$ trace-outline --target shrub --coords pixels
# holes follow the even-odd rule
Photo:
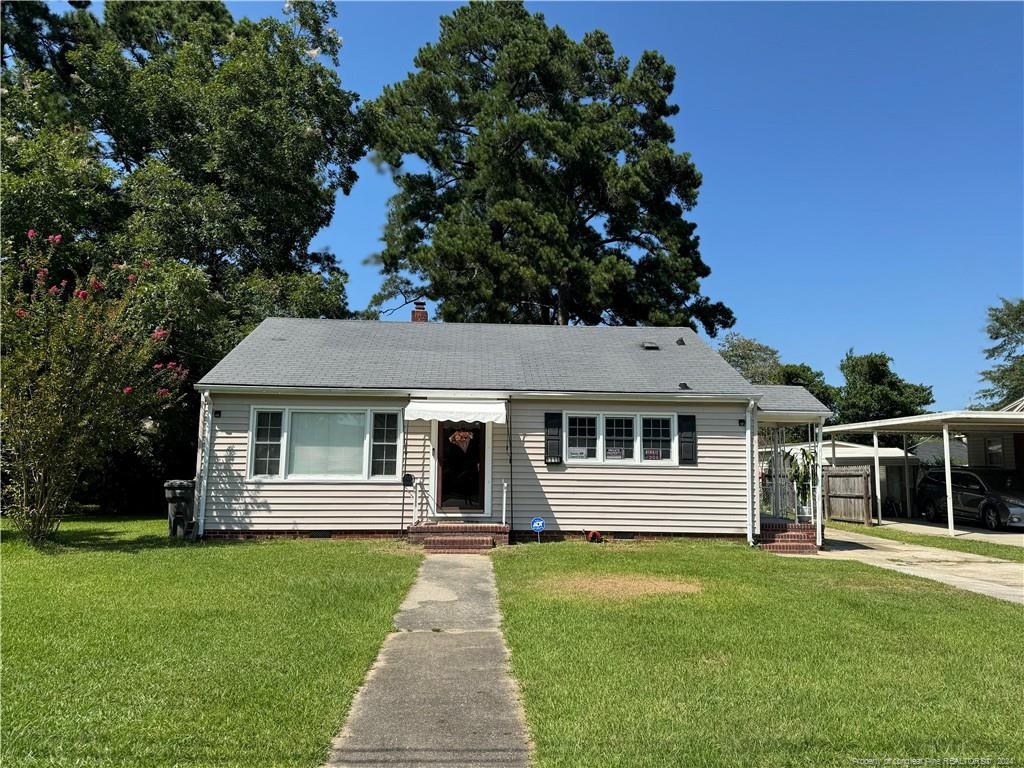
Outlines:
[[[3,299],[2,376],[0,380],[3,488],[5,510],[14,524],[36,543],[54,534],[67,510],[73,491],[87,473],[95,472],[112,450],[128,448],[160,411],[173,405],[188,372],[175,361],[160,359],[171,330],[145,320],[153,315],[138,287],[145,281],[148,265],[119,265],[106,273],[93,272],[87,276],[53,281],[46,266],[53,262],[53,250],[61,247],[61,235],[43,236],[31,230],[20,264],[5,265]]]

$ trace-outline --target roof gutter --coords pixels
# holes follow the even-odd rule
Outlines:
[[[514,395],[518,399],[571,400],[637,400],[685,402],[757,402],[763,395],[746,393],[638,392],[541,391],[374,388],[313,387],[274,385],[261,385],[257,386],[205,383],[200,383],[194,386],[197,391],[219,394],[322,396],[405,397],[480,399],[506,399]]]

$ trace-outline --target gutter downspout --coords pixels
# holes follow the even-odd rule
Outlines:
[[[815,452],[816,460],[816,497],[815,501],[817,510],[816,519],[816,529],[815,534],[817,547],[822,547],[824,542],[823,537],[823,473],[822,468],[823,462],[822,449],[822,438],[825,419],[823,416],[817,426],[816,433],[816,448]]]
[[[752,461],[753,457],[752,434],[752,421],[755,402],[751,400],[747,404],[745,424],[746,433],[745,440],[745,457],[746,505],[747,541],[750,546],[754,546],[754,510]]]
[[[512,434],[511,407],[511,395],[506,400],[506,422],[507,444],[509,471],[508,489],[509,501],[509,540],[512,541],[512,532],[514,528],[514,498],[513,475]]]
[[[202,537],[204,533],[207,490],[213,427],[212,401],[209,392],[203,392],[203,412],[205,418],[204,425],[205,429],[201,449],[202,455],[200,475],[197,491],[198,491],[199,501],[195,525],[193,531],[193,537]]]

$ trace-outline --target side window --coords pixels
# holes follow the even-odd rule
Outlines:
[[[641,457],[643,461],[661,461],[670,460],[672,456],[672,417],[643,417],[641,433],[642,437],[642,453]]]
[[[607,416],[604,420],[605,437],[604,442],[604,456],[606,460],[633,460],[635,440],[634,433],[634,418],[630,416],[623,417],[617,416]]]
[[[1003,446],[1002,439],[998,437],[996,438],[987,438],[985,441],[985,447],[986,465],[993,466],[1003,466]]]
[[[395,476],[397,472],[398,424],[398,413],[373,413],[373,431],[371,445],[371,476]]]
[[[692,415],[678,415],[678,424],[679,460],[679,465],[697,465],[697,444],[696,417]]]
[[[567,416],[567,458],[571,460],[585,460],[597,458],[597,449],[598,437],[596,416]]]
[[[280,475],[282,428],[283,413],[279,411],[255,411],[255,432],[253,444],[253,461],[252,470],[253,476],[270,476],[275,477]]]

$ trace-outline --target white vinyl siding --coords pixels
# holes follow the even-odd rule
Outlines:
[[[394,476],[347,480],[335,478],[287,479],[249,477],[250,423],[254,411],[271,410],[296,412],[358,410],[374,413],[398,413],[407,401],[403,399],[368,399],[358,398],[247,396],[212,394],[211,411],[221,412],[213,421],[212,451],[209,469],[205,526],[207,530],[300,531],[330,530],[345,531],[398,531],[401,525],[403,495],[405,499],[405,526],[409,525],[415,506],[414,490],[402,488],[400,477],[402,468],[425,480],[429,474],[429,422],[407,423],[408,435],[397,442],[398,465]],[[402,457],[403,442],[405,448],[404,463]]]
[[[506,480],[509,521],[526,531],[533,516],[544,516],[549,531],[595,529],[606,531],[743,534],[745,528],[744,419],[746,409],[740,404],[673,404],[524,400],[512,399],[509,425],[491,424],[490,496],[492,521],[500,521]],[[214,420],[206,509],[206,530],[299,531],[398,531],[401,525],[403,500],[405,526],[413,519],[417,502],[414,489],[403,489],[400,478],[404,471],[423,481],[426,496],[431,498],[436,480],[432,467],[430,422],[397,422],[398,434],[374,430],[374,413],[399,413],[407,400],[395,398],[241,396],[213,394],[211,410],[221,413]],[[367,464],[373,465],[376,445],[395,445],[395,476],[377,477],[370,466],[365,478],[359,480],[250,478],[251,427],[255,411],[287,412],[365,410],[369,418]],[[634,419],[634,444],[640,444],[641,417],[665,417],[675,423],[677,413],[693,414],[697,420],[698,462],[695,466],[608,459],[603,452],[587,463],[544,464],[544,415],[547,411]],[[606,434],[600,418],[597,425],[598,449],[603,451]],[[283,435],[282,463],[287,461],[287,434]],[[512,462],[510,467],[508,446],[510,433]]]
[[[744,534],[746,517],[745,428],[741,422],[746,416],[744,404],[664,404],[611,402],[569,402],[513,399],[510,409],[512,439],[512,493],[515,529],[527,530],[534,515],[544,517],[549,531],[595,529],[603,531]],[[544,413],[605,415],[611,419],[636,414],[638,431],[641,417],[665,417],[672,422],[673,461],[663,462],[580,461],[566,459],[565,464],[549,465],[544,464]],[[697,464],[680,466],[676,462],[676,415],[695,415],[697,436]],[[494,425],[494,516],[500,515],[502,480],[509,476],[505,425]]]

